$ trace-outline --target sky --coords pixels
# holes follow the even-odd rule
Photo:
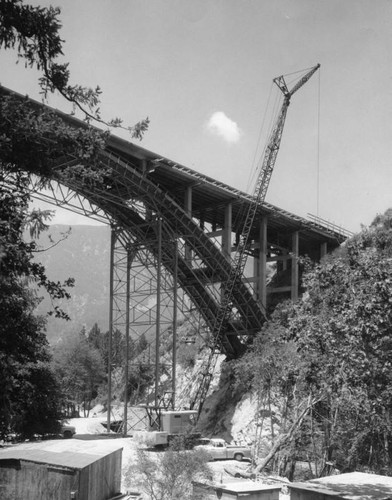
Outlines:
[[[140,146],[236,188],[251,192],[257,162],[261,159],[269,128],[268,110],[279,91],[272,83],[273,78],[306,69],[320,63],[321,68],[292,98],[275,167],[265,201],[301,216],[310,213],[355,232],[392,206],[392,29],[392,0],[196,0],[42,0],[32,5],[60,6],[64,47],[64,61],[70,62],[71,82],[92,86],[99,85],[103,91],[101,109],[103,116],[109,118],[120,117],[130,126],[148,115],[151,125]],[[16,63],[16,52],[0,51],[0,84],[36,99],[40,99],[36,72]],[[54,222],[71,224],[90,222],[58,210]],[[53,95],[48,104],[64,111],[70,110],[61,98]],[[124,132],[115,133],[128,140]]]

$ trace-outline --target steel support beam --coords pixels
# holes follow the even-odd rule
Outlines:
[[[256,284],[255,289],[256,298],[262,305],[266,310],[267,304],[267,252],[268,248],[267,241],[267,231],[268,221],[267,217],[263,217],[260,222],[259,234],[258,249],[256,257],[254,260],[254,271],[256,280]]]
[[[157,223],[157,262],[156,271],[157,275],[156,302],[156,326],[155,349],[155,406],[158,407],[159,405],[159,397],[160,375],[160,346],[161,314],[161,277],[162,255],[162,220],[158,218]]]
[[[108,351],[108,387],[107,394],[108,392],[107,401],[107,432],[110,433],[111,415],[112,383],[111,376],[112,378],[112,347],[113,325],[113,315],[114,295],[113,291],[114,271],[114,252],[116,235],[113,226],[111,232],[110,257],[110,292],[109,303],[109,328]]]
[[[222,235],[222,252],[229,258],[231,257],[231,253],[232,241],[231,242],[232,234],[232,204],[228,204],[225,208],[224,217],[224,225]]]
[[[298,261],[299,255],[299,232],[297,231],[292,234],[292,248],[291,271],[291,300],[298,300],[299,286],[299,265]]]

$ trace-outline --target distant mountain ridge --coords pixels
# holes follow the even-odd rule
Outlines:
[[[70,300],[63,300],[60,305],[70,317],[71,321],[60,320],[52,317],[48,318],[47,334],[50,343],[54,343],[66,335],[79,332],[84,326],[87,331],[96,323],[104,331],[108,330],[109,304],[110,227],[103,225],[99,226],[77,225],[73,226],[57,225],[52,225],[48,231],[43,233],[38,241],[39,248],[49,249],[36,254],[36,260],[44,265],[48,278],[54,281],[62,281],[72,276],[75,280],[75,286],[69,290],[72,296]],[[45,298],[38,308],[38,313],[43,314],[50,310],[50,304],[49,299]],[[61,238],[61,234],[66,232],[71,227],[71,234],[56,246],[52,246],[49,234],[55,242]]]

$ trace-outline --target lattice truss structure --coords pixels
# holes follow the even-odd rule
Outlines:
[[[197,266],[198,260],[186,244],[184,238],[177,238],[157,215],[152,213],[143,203],[137,200],[132,200],[132,209],[143,220],[149,222],[139,223],[136,236],[131,230],[122,228],[116,220],[78,192],[56,181],[45,182],[45,189],[41,180],[31,174],[30,179],[31,192],[34,198],[63,208],[106,224],[111,224],[111,287],[109,311],[112,335],[118,331],[123,338],[129,337],[129,343],[138,344],[143,337],[149,346],[139,355],[137,361],[132,359],[131,349],[127,349],[130,354],[126,359],[131,365],[133,361],[148,366],[155,366],[158,384],[155,389],[156,395],[150,394],[146,402],[155,404],[154,397],[159,397],[159,403],[166,407],[173,407],[175,387],[175,368],[173,364],[173,353],[176,348],[176,325],[186,320],[190,323],[193,333],[201,336],[203,342],[208,343],[209,333],[201,314],[191,299],[178,285],[178,254],[188,260],[193,258],[192,265]],[[165,348],[161,345],[164,340]],[[185,341],[180,338],[178,342]],[[165,227],[164,233],[161,226]]]
[[[214,277],[215,268],[214,259],[222,260],[220,239],[205,236],[213,228],[205,227],[201,230],[199,222],[186,215],[179,206],[174,207],[180,215],[173,226],[166,217],[159,202],[151,203],[137,197],[129,197],[124,203],[124,182],[119,185],[121,192],[116,194],[96,185],[91,191],[83,184],[68,181],[69,186],[57,181],[46,183],[43,191],[41,179],[31,176],[31,190],[34,197],[108,224],[112,226],[110,320],[111,330],[131,339],[135,344],[144,336],[150,347],[144,351],[144,358],[137,361],[150,365],[155,364],[156,379],[155,395],[150,395],[150,402],[174,407],[175,381],[175,362],[167,356],[162,358],[159,334],[170,330],[173,344],[171,351],[174,355],[176,348],[176,323],[186,318],[193,323],[193,331],[201,335],[207,345],[211,339],[208,327],[212,324],[220,299],[219,277]],[[64,169],[77,164],[72,161],[58,166],[59,180]],[[186,230],[179,234],[178,227],[182,217],[186,223]],[[113,156],[105,156],[105,161],[112,166]],[[209,253],[205,253],[206,240],[210,247]],[[225,269],[229,272],[227,261],[223,258]],[[213,258],[207,259],[212,250],[214,254]],[[157,384],[166,377],[163,386]],[[245,284],[243,289],[250,290],[249,285]],[[117,159],[117,164],[122,165],[121,159]],[[209,259],[209,266],[202,265]],[[232,317],[239,316],[236,310]],[[197,248],[204,248],[202,253]],[[116,172],[110,171],[112,177]]]
[[[195,308],[197,308],[206,324],[212,328],[221,298],[219,285],[227,278],[231,268],[230,259],[222,253],[219,242],[210,237],[207,226],[201,227],[200,221],[194,219],[165,192],[147,178],[146,173],[112,153],[103,152],[101,158],[101,166],[105,168],[107,173],[103,183],[88,183],[68,174],[74,167],[78,167],[78,160],[67,160],[56,167],[57,179],[62,187],[55,190],[52,186],[50,195],[45,196],[54,199],[56,204],[109,223],[115,228],[121,228],[123,245],[133,245],[139,253],[143,248],[144,256],[140,260],[146,262],[146,252],[157,258],[157,236],[152,221],[162,220],[161,248],[163,265],[170,275],[174,274],[173,259],[173,241],[177,242],[177,274],[178,284]],[[236,288],[233,300],[233,312],[230,322],[226,325],[223,349],[227,354],[234,356],[240,350],[246,336],[258,332],[264,320],[264,315],[254,297],[249,284],[243,280]],[[67,178],[61,174],[67,170]]]

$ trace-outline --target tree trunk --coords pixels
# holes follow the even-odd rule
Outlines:
[[[301,424],[304,418],[309,411],[312,407],[317,401],[311,401],[310,396],[308,402],[306,406],[297,417],[287,433],[281,435],[277,440],[268,454],[255,469],[255,473],[261,472],[272,459],[281,448],[292,439],[294,433]]]

